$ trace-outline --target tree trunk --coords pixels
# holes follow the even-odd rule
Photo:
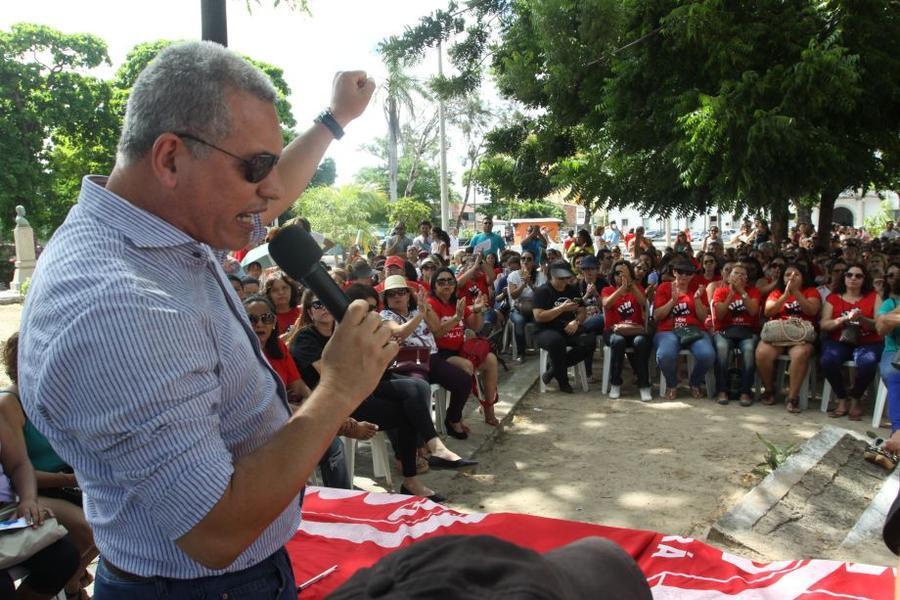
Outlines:
[[[776,201],[771,208],[770,227],[772,238],[776,245],[776,247],[780,247],[781,242],[786,238],[787,230],[787,224],[789,216],[789,201],[785,200],[780,202]]]
[[[830,250],[831,240],[831,232],[834,208],[839,192],[829,190],[825,190],[821,195],[817,228],[818,235],[816,249],[820,251]]]
[[[399,126],[399,118],[397,102],[395,98],[389,97],[387,101],[388,125],[389,129],[388,134],[388,145],[387,143],[389,170],[389,199],[392,202],[397,200],[398,175],[398,139],[400,131]]]
[[[796,221],[798,225],[802,223],[808,223],[812,224],[811,209],[798,200],[795,200]]]

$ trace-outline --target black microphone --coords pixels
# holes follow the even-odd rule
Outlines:
[[[322,252],[318,244],[310,234],[297,223],[280,229],[268,245],[269,254],[277,265],[289,276],[311,289],[334,317],[340,322],[349,307],[349,300],[320,263]]]

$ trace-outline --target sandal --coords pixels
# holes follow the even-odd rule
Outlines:
[[[677,391],[673,386],[672,388],[668,388],[664,396],[664,399],[668,401],[674,401],[677,397]]]
[[[786,400],[786,410],[793,414],[797,414],[801,412],[801,410],[798,398],[790,398]]]
[[[703,397],[703,394],[699,386],[690,386],[690,392],[691,396],[695,399],[699,399]]]
[[[863,413],[859,400],[851,399],[850,405],[850,409],[848,413],[848,420],[853,421],[861,421]]]
[[[754,400],[752,395],[746,394],[742,394],[740,397],[739,402],[742,407],[748,407],[752,405]]]
[[[890,472],[897,466],[898,460],[898,455],[884,449],[884,440],[881,438],[877,438],[874,444],[867,446],[864,455],[865,460],[881,467]]]
[[[500,425],[500,421],[496,417],[492,415],[489,417],[487,413],[487,409],[497,404],[499,400],[499,393],[495,392],[493,400],[489,401],[479,398],[479,402],[484,416],[485,423],[492,427],[496,427]]]
[[[774,405],[776,401],[774,394],[767,392],[761,396],[760,400],[761,404],[768,406]]]

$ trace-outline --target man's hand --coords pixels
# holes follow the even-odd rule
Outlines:
[[[563,304],[559,305],[560,310],[562,313],[567,312],[573,312],[579,309],[579,304],[574,301],[568,298]]]
[[[568,335],[573,335],[577,332],[578,328],[578,323],[575,319],[565,325],[564,331]]]
[[[330,391],[329,397],[331,401],[346,406],[334,407],[336,411],[348,414],[354,410],[364,398],[370,395],[398,350],[398,343],[391,341],[391,330],[383,325],[380,315],[368,311],[368,302],[357,300],[351,303],[343,320],[337,324],[334,333],[324,349],[321,362],[322,367],[319,387],[323,387]]]
[[[336,73],[333,82],[331,109],[335,118],[342,127],[346,127],[352,120],[362,114],[369,102],[375,90],[375,81],[368,77],[365,71],[345,71]]]

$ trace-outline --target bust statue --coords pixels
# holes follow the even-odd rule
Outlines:
[[[25,217],[25,207],[21,205],[17,205],[15,208],[16,214],[15,223],[16,221],[16,226],[26,227],[30,227],[30,223],[28,221]]]

